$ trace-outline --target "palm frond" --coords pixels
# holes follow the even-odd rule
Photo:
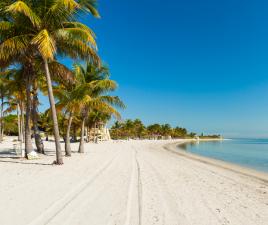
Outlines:
[[[15,36],[8,39],[7,39],[0,44],[0,60],[7,60],[8,58],[26,51],[30,41],[30,39],[29,35],[18,35],[20,36]]]
[[[64,27],[69,28],[80,28],[87,31],[88,32],[92,35],[94,39],[96,38],[96,34],[86,25],[80,22],[68,22],[70,21],[66,22],[63,23]]]
[[[70,71],[67,67],[60,63],[56,61],[51,61],[53,62],[49,62],[49,68],[52,76],[54,80],[58,80],[62,83],[66,84],[70,83],[70,84],[74,83],[75,78],[74,75],[71,70]]]
[[[62,6],[63,7],[70,11],[73,11],[81,7],[80,6],[75,0],[55,0],[53,5],[51,6],[51,10],[53,11],[57,11],[62,10]]]
[[[63,28],[56,31],[56,35],[61,36],[62,39],[72,39],[74,38],[80,40],[84,42],[89,43],[95,48],[97,48],[96,42],[94,38],[91,33],[91,32],[88,31],[88,29],[85,29],[77,27],[72,27],[74,28]]]
[[[37,27],[40,26],[41,20],[31,9],[25,2],[21,1],[17,1],[12,4],[8,6],[7,5],[6,11],[12,14],[15,14],[20,13],[27,17],[31,21],[33,25]]]
[[[90,86],[98,93],[101,93],[109,91],[114,91],[117,87],[117,83],[115,81],[107,79],[103,79],[105,80],[97,80],[90,82]]]
[[[46,29],[42,29],[32,40],[32,43],[36,45],[39,51],[43,58],[48,59],[49,59],[53,60],[54,56],[55,52],[56,54],[56,49],[55,42]]]
[[[119,112],[114,108],[110,105],[105,102],[97,100],[96,98],[95,100],[91,102],[90,106],[94,109],[101,112],[106,113],[108,113],[114,115],[117,119],[121,119],[121,116]]]
[[[5,31],[5,32],[9,30],[14,26],[13,23],[12,23],[8,21],[0,21],[0,30],[1,32]]]
[[[59,55],[66,56],[66,55],[74,59],[80,59],[89,61],[98,65],[100,64],[100,59],[95,49],[94,49],[89,45],[80,40],[68,38],[69,39],[56,39],[59,37],[55,37],[56,41],[58,42],[57,47],[58,53]]]
[[[99,98],[100,100],[105,102],[113,106],[124,109],[126,108],[125,104],[120,99],[118,96],[100,96]]]
[[[100,15],[97,9],[96,8],[96,0],[78,0],[78,2],[81,6],[82,7],[88,12],[94,16],[94,17],[99,18],[100,18]]]

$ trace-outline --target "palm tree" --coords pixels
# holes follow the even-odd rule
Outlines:
[[[82,10],[92,13],[94,16],[98,16],[94,3],[96,1],[84,0],[77,1],[73,0],[38,1],[28,0],[26,1],[16,1],[9,5],[4,12],[0,12],[5,14],[4,21],[0,21],[0,63],[2,67],[10,65],[11,63],[18,62],[24,65],[25,69],[26,87],[26,94],[27,98],[26,103],[26,142],[25,146],[29,153],[32,151],[31,146],[28,146],[29,142],[29,126],[30,96],[30,91],[32,83],[33,69],[33,64],[37,55],[41,57],[47,84],[50,106],[52,114],[54,132],[56,148],[56,164],[63,164],[61,153],[60,140],[55,104],[49,67],[49,63],[55,61],[55,55],[69,56],[73,58],[89,59],[98,62],[99,60],[96,51],[95,35],[87,26],[77,21],[75,15]],[[4,2],[9,3],[9,1]]]
[[[79,87],[76,82],[72,84],[64,87],[62,85],[56,88],[55,87],[55,92],[56,96],[59,100],[59,101],[56,105],[56,106],[59,110],[63,110],[64,108],[68,114],[68,123],[64,140],[65,140],[65,155],[67,156],[71,156],[70,136],[70,132],[73,118],[74,114],[78,112],[81,107],[81,92],[79,91]]]
[[[50,136],[53,132],[53,125],[50,123],[52,122],[50,118],[52,117],[49,115],[49,111],[48,110],[42,113],[40,113],[40,119],[39,123],[41,128],[45,133],[46,139],[47,142],[49,139],[49,134]]]
[[[109,79],[109,72],[108,68],[104,66],[98,67],[91,63],[87,63],[85,67],[77,63],[74,67],[74,72],[77,79],[78,85],[78,90],[80,99],[81,127],[81,135],[79,148],[78,153],[84,153],[84,139],[85,123],[88,116],[90,110],[96,110],[101,112],[108,113],[112,114],[120,118],[120,115],[117,111],[113,106],[124,108],[124,104],[122,102],[117,96],[113,96],[105,95],[107,92],[115,90],[118,87],[115,81]]]
[[[3,140],[4,122],[3,118],[4,106],[4,100],[7,96],[7,92],[8,90],[5,85],[2,79],[0,81],[0,102],[1,100],[0,105],[0,142],[4,141]]]
[[[32,99],[32,117],[35,142],[37,150],[37,152],[44,154],[44,145],[40,135],[40,132],[38,126],[38,118],[39,120],[38,109],[39,102],[38,97],[38,83],[37,79],[34,79],[33,82]]]
[[[153,136],[153,138],[158,138],[159,134],[160,136],[161,130],[161,125],[156,123],[156,124],[149,125],[147,128],[148,131],[151,136]]]
[[[4,87],[5,91],[6,104],[5,105],[7,106],[5,110],[7,112],[17,111],[18,129],[18,140],[24,142],[24,113],[25,91],[25,83],[22,77],[22,73],[23,73],[21,68],[16,68],[18,69],[12,69],[1,72],[1,82]]]
[[[170,125],[168,124],[165,124],[161,125],[161,130],[160,131],[162,136],[167,136],[171,135],[172,129]]]
[[[133,121],[134,131],[134,136],[138,138],[141,138],[142,135],[145,131],[145,127],[140,119],[136,119]]]

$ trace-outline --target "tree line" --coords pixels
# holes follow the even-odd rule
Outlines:
[[[137,119],[133,120],[129,119],[127,120],[122,122],[116,121],[110,130],[112,140],[113,139],[130,139],[128,138],[135,139],[157,139],[180,138],[193,138],[197,136],[197,134],[196,133],[187,131],[187,129],[182,127],[176,126],[178,127],[173,127],[169,124],[159,124],[157,123],[146,126],[144,125],[140,119]],[[220,138],[220,135],[204,135],[202,134],[198,137],[203,138]]]

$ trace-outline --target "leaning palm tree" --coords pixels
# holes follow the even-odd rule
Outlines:
[[[103,112],[108,112],[120,118],[120,115],[114,107],[119,107],[124,108],[123,102],[116,96],[111,96],[107,95],[108,92],[113,91],[118,87],[115,81],[109,79],[109,72],[108,68],[104,66],[98,67],[91,63],[87,63],[85,67],[77,63],[74,67],[74,72],[76,75],[77,81],[79,84],[78,90],[80,94],[80,107],[81,119],[81,135],[79,148],[78,152],[83,154],[84,150],[84,141],[85,123],[88,116],[90,110],[97,110]]]
[[[95,1],[87,0],[82,0],[78,1],[72,0],[53,0],[41,1],[27,0],[25,1],[16,1],[6,7],[4,21],[0,21],[0,65],[7,66],[17,61],[25,66],[27,73],[25,73],[26,80],[27,106],[27,111],[29,111],[30,102],[29,95],[32,82],[33,70],[33,64],[37,56],[41,57],[47,84],[50,106],[52,114],[54,132],[56,148],[56,164],[63,164],[61,152],[60,139],[58,124],[52,86],[51,76],[48,64],[54,61],[56,55],[68,56],[75,59],[80,58],[98,62],[99,59],[96,53],[95,35],[87,26],[77,21],[75,15],[82,10],[92,13],[95,16],[99,16],[94,5]],[[28,119],[26,111],[26,121]],[[1,10],[0,15],[3,13]]]
[[[57,108],[61,110],[63,109],[68,112],[68,123],[66,131],[65,140],[65,150],[66,156],[71,156],[70,137],[70,132],[73,116],[80,113],[81,121],[81,136],[84,134],[85,124],[89,111],[98,108],[98,110],[109,111],[108,114],[113,114],[119,117],[119,113],[113,108],[108,104],[123,106],[122,102],[116,97],[102,96],[98,96],[99,94],[116,88],[115,82],[108,79],[109,73],[108,68],[103,66],[98,68],[90,63],[88,63],[86,67],[78,64],[74,64],[74,75],[75,79],[73,83],[64,87],[60,86],[54,90],[59,101],[57,104]],[[79,151],[80,153],[84,152],[84,141],[83,136],[80,140]]]
[[[43,143],[41,138],[40,133],[38,126],[38,122],[40,118],[38,111],[39,100],[38,99],[38,87],[42,93],[43,92],[44,95],[48,95],[46,82],[45,81],[43,74],[42,67],[39,66],[43,65],[39,62],[43,59],[39,59],[36,64],[37,64],[35,68],[36,69],[36,73],[34,74],[33,81],[32,96],[33,94],[32,101],[32,116],[35,140],[36,146],[39,153],[44,153],[45,151]],[[73,83],[73,75],[71,71],[65,66],[58,62],[54,61],[50,63],[49,64],[49,69],[53,75],[52,77],[53,81],[53,82],[57,84],[56,88],[59,90],[65,90],[65,88]],[[54,88],[53,87],[55,93],[55,86]]]
[[[123,108],[125,107],[121,100],[116,96],[103,95],[99,94],[92,94],[92,96],[85,96],[85,99],[82,105],[81,116],[81,134],[79,148],[78,152],[80,153],[84,153],[84,142],[85,126],[86,120],[88,117],[90,111],[93,110],[106,114],[114,115],[117,119],[120,119],[120,113],[115,109],[118,108]]]
[[[65,87],[61,85],[56,88],[55,89],[55,93],[58,100],[59,100],[56,106],[59,110],[65,110],[68,115],[68,123],[66,131],[64,141],[65,139],[65,155],[67,156],[71,156],[70,136],[70,132],[72,124],[73,116],[78,113],[81,107],[81,99],[84,97],[81,94],[78,84],[79,83],[74,83],[71,85],[65,86]]]
[[[21,107],[21,111],[22,123],[24,123],[24,103],[23,105],[24,99],[24,90],[26,89],[25,94],[26,92],[26,101],[25,99],[26,105],[25,127],[25,129],[21,132],[24,133],[26,155],[25,153],[26,158],[28,158],[28,156],[32,154],[33,150],[33,146],[31,140],[31,90],[29,85],[29,78],[28,76],[26,80],[25,78],[25,74],[30,71],[28,69],[25,65],[20,66],[15,69],[10,70],[9,72],[7,71],[9,78],[7,83],[6,81],[6,87],[11,96],[12,94],[17,95],[18,99],[20,99]]]

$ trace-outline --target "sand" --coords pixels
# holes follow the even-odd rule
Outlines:
[[[175,141],[112,141],[95,144],[85,144],[86,153],[81,155],[76,153],[70,158],[64,158],[65,165],[61,166],[51,166],[54,159],[53,142],[45,142],[45,146],[49,151],[50,156],[42,156],[39,160],[29,161],[4,157],[0,158],[0,225],[44,224],[73,225],[83,224],[88,225],[206,225],[221,225],[225,224],[238,225],[266,225],[268,220],[268,185],[266,181],[218,166],[173,153]],[[77,150],[78,144],[72,144],[73,150]],[[0,144],[0,150],[2,147],[8,144]]]

